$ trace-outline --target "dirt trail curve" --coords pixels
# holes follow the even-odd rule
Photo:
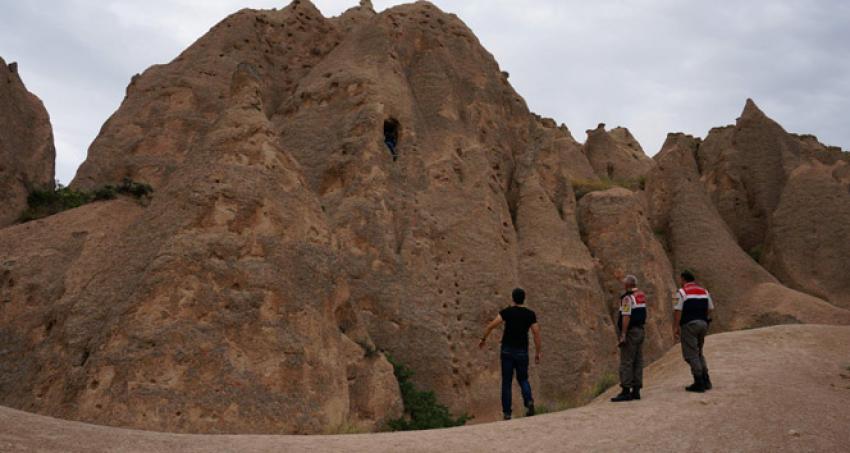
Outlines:
[[[0,407],[0,451],[91,452],[96,451],[187,452],[344,451],[352,452],[403,451],[616,451],[749,451],[840,452],[850,447],[850,327],[806,326],[795,325],[723,334],[709,337],[707,351],[716,389],[703,395],[686,394],[682,389],[689,375],[675,348],[648,369],[643,401],[615,405],[606,402],[613,389],[586,407],[533,418],[440,431],[344,436],[209,436],[177,435],[116,429],[58,420]]]

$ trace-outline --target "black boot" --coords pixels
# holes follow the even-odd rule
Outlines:
[[[709,375],[707,371],[706,370],[703,374],[703,382],[705,390],[711,390],[712,388],[712,384]]]
[[[535,414],[535,409],[533,401],[530,401],[526,406],[527,412],[526,410],[526,415],[527,417],[534,416]]]
[[[640,391],[641,387],[640,386],[637,386],[633,387],[631,392],[631,396],[633,400],[640,400],[641,398]]]
[[[689,392],[701,393],[705,393],[705,386],[703,376],[694,376],[694,383],[684,389]]]
[[[622,387],[622,390],[620,394],[612,398],[611,397],[611,402],[621,402],[630,401],[633,399],[632,394],[629,388],[627,387]]]

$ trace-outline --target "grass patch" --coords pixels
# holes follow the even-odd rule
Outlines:
[[[337,425],[325,430],[323,434],[330,435],[344,435],[363,434],[368,432],[355,424],[354,425],[351,421],[347,420]]]
[[[572,181],[572,184],[577,201],[590,193],[598,191],[604,191],[616,187],[622,187],[633,191],[645,189],[646,181],[646,177],[642,176],[641,177],[632,179],[615,179],[603,178],[594,180],[584,179],[576,179]]]
[[[613,373],[604,373],[599,379],[593,387],[591,391],[592,398],[596,398],[612,387],[618,383],[618,377]]]
[[[92,191],[78,191],[60,184],[53,190],[34,190],[27,197],[28,208],[20,215],[19,222],[23,223],[43,218],[96,201],[110,200],[115,198],[119,195],[125,195],[140,199],[149,197],[153,192],[152,187],[147,184],[135,182],[129,179],[125,179],[119,186],[108,185]]]
[[[388,357],[394,369],[394,373],[399,383],[404,409],[404,415],[400,418],[388,421],[388,428],[392,431],[407,431],[435,429],[462,426],[473,417],[463,414],[458,417],[453,417],[446,406],[438,403],[435,394],[431,391],[418,391],[410,380],[414,373],[407,367]]]

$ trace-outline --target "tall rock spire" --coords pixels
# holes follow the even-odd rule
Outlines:
[[[54,184],[54,170],[55,152],[52,129],[47,111],[41,101],[34,95],[28,91],[21,79],[17,63],[6,64],[0,57],[0,193],[3,201],[0,205],[0,228],[8,225],[17,220],[27,206],[27,194],[34,189],[52,189]]]

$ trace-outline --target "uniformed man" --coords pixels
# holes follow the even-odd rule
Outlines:
[[[620,298],[620,304],[618,324],[620,359],[619,375],[622,392],[610,400],[613,402],[621,402],[641,399],[640,392],[643,382],[643,359],[642,350],[645,337],[644,327],[647,315],[645,294],[637,288],[637,277],[629,274],[623,281],[625,292]]]
[[[673,334],[677,340],[681,338],[682,351],[684,359],[690,366],[694,381],[692,385],[685,387],[687,391],[701,393],[712,388],[707,365],[703,352],[704,340],[707,333],[714,305],[709,292],[695,282],[695,276],[688,270],[681,272],[680,279],[682,286],[677,292],[677,302],[674,308],[674,319]]]

